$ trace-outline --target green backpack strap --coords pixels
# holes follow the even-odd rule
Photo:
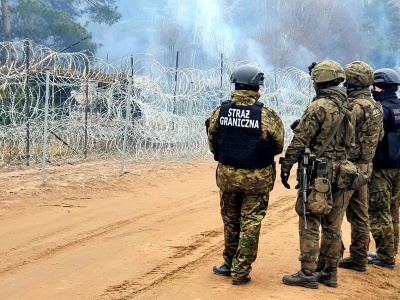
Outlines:
[[[348,121],[346,124],[346,131],[345,142],[346,146],[352,145],[350,144],[355,141],[354,140],[354,127],[352,123],[352,115],[348,108],[348,103],[346,100],[340,108],[339,107],[340,114],[339,118],[337,122],[325,140],[321,147],[317,152],[316,154],[316,158],[319,158],[325,150],[337,132],[345,116],[346,116]]]

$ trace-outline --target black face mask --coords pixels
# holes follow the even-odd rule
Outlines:
[[[375,91],[373,87],[371,90],[372,95],[375,101],[383,101],[387,99],[393,98],[397,98],[396,92],[397,90],[397,86],[394,87],[396,88],[392,88],[379,92]]]

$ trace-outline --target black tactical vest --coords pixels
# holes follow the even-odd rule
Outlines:
[[[400,100],[396,99],[390,99],[380,102],[384,108],[384,124],[385,132],[383,140],[379,143],[376,152],[373,163],[375,168],[380,169],[400,169]]]
[[[266,167],[273,163],[273,154],[271,141],[262,137],[261,130],[261,112],[263,104],[257,101],[252,106],[238,106],[229,100],[222,102],[218,119],[219,123],[215,148],[214,157],[220,163],[233,166],[238,168],[253,169]]]

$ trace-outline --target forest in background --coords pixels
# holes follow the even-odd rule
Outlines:
[[[151,53],[163,66],[174,67],[179,50],[179,67],[206,69],[213,67],[221,62],[221,56],[231,61],[238,60],[250,60],[258,62],[266,71],[291,66],[305,69],[311,62],[326,59],[333,59],[343,64],[356,60],[365,60],[375,68],[399,66],[400,24],[400,0],[255,0],[250,2],[243,0],[134,0],[1,0],[1,10],[2,22],[0,37],[3,41],[28,39],[58,51],[70,52],[88,50],[106,60],[115,61],[125,56],[137,53]]]

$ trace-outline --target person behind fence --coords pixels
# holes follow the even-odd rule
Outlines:
[[[381,110],[381,105],[372,99],[371,92],[369,88],[373,83],[374,79],[374,72],[370,65],[362,61],[355,61],[346,65],[345,71],[346,79],[344,85],[347,91],[348,101],[356,118],[355,137],[355,146],[349,148],[348,154],[350,159],[360,170],[360,174],[363,178],[361,186],[355,188],[354,192],[351,197],[346,212],[347,221],[351,224],[351,233],[350,256],[339,261],[339,267],[361,272],[365,272],[368,260],[369,238],[368,192],[367,183],[372,173],[372,160],[376,150],[377,144],[383,137],[383,118]]]
[[[235,68],[231,76],[231,81],[236,86],[231,95],[231,100],[224,101],[213,112],[206,122],[208,136],[209,148],[218,163],[216,173],[216,182],[219,189],[221,214],[224,227],[224,238],[223,263],[212,268],[215,274],[231,277],[233,285],[245,284],[251,280],[250,273],[257,256],[261,223],[266,214],[269,200],[269,193],[273,188],[276,177],[276,172],[274,156],[282,153],[284,142],[284,127],[282,121],[275,111],[257,100],[260,98],[259,87],[263,85],[264,73],[259,67],[246,63]]]
[[[371,178],[368,184],[370,197],[369,205],[370,228],[376,247],[376,253],[373,252],[369,254],[368,263],[378,266],[393,269],[395,266],[395,258],[398,250],[399,240],[399,212],[400,190],[400,101],[397,96],[398,87],[400,83],[400,79],[395,70],[388,68],[383,68],[375,71],[372,95],[375,100],[381,103],[383,110],[384,138],[379,143],[373,161],[373,170]]]
[[[340,64],[332,60],[324,60],[310,65],[309,69],[316,95],[303,114],[298,124],[294,129],[294,135],[284,157],[280,160],[281,168],[281,181],[286,188],[290,189],[288,181],[291,170],[294,164],[298,163],[297,179],[299,184],[295,210],[299,217],[298,230],[299,228],[300,250],[299,260],[301,268],[298,272],[291,275],[284,275],[282,279],[284,284],[316,289],[320,282],[329,287],[337,287],[337,265],[342,252],[341,231],[341,225],[349,197],[346,189],[349,183],[345,180],[347,163],[343,163],[343,180],[337,180],[338,166],[340,161],[346,162],[346,148],[353,143],[354,129],[351,122],[352,117],[348,107],[346,90],[338,85],[345,80],[345,73]],[[320,252],[325,258],[324,264],[317,270],[317,262]],[[320,226],[322,228],[321,245],[320,249]]]

